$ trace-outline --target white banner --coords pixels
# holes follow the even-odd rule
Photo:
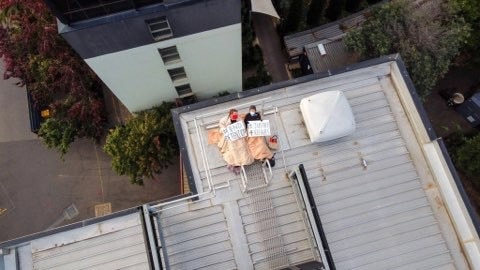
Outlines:
[[[229,125],[225,128],[221,130],[223,133],[226,139],[231,140],[229,141],[234,141],[247,136],[247,133],[245,127],[244,128],[243,122],[240,121]]]
[[[271,134],[270,125],[269,120],[263,120],[261,121],[249,121],[248,124],[248,136],[251,137],[270,136]]]

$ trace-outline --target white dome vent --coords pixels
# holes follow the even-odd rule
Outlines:
[[[355,132],[356,124],[351,108],[343,92],[339,91],[327,91],[302,99],[300,103],[300,107],[303,117],[311,142],[323,142],[335,139],[353,134]]]

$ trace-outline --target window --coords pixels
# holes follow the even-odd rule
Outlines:
[[[173,82],[179,81],[180,80],[188,78],[183,67],[178,67],[180,68],[169,69],[168,72]]]
[[[176,46],[171,46],[173,47],[162,48],[164,49],[158,49],[159,53],[162,58],[162,59],[165,64],[169,64],[173,63],[178,62],[181,60],[177,49]]]
[[[166,17],[164,16],[161,17],[149,20],[146,21],[149,27],[153,39],[157,41],[169,38],[173,36],[173,34],[168,21]]]
[[[187,96],[193,94],[192,90],[189,84],[185,84],[183,85],[177,86],[175,87],[177,92],[180,98],[181,97]]]

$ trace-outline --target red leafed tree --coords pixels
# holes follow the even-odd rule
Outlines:
[[[42,0],[0,0],[0,55],[3,59],[5,65],[4,80],[13,77],[20,79],[20,84],[26,85],[32,96],[37,107],[51,107],[54,112],[54,119],[70,122],[75,129],[77,137],[88,137],[97,139],[102,136],[105,123],[105,115],[103,103],[101,96],[101,84],[99,80],[80,57],[76,54],[57,32],[56,20]]]

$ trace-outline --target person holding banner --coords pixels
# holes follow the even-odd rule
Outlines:
[[[223,158],[227,164],[227,168],[237,174],[240,172],[240,166],[249,165],[253,163],[254,159],[251,154],[247,145],[246,139],[246,130],[243,121],[239,121],[239,115],[237,109],[231,109],[228,115],[222,118],[219,122],[220,131],[223,133],[217,145],[220,149]]]
[[[249,113],[245,116],[244,120],[246,128],[248,125],[249,121],[259,121],[261,120],[261,116],[260,115],[256,110],[256,106],[252,105],[251,105],[249,109]]]
[[[269,163],[274,165],[273,160],[274,155],[266,143],[264,136],[252,135],[255,133],[250,130],[246,132],[250,135],[247,137],[247,142],[249,150],[254,159],[259,160],[264,160],[266,159],[273,161]],[[247,128],[253,129],[254,124],[262,124],[257,122],[262,120],[260,115],[256,110],[256,106],[251,105],[249,109],[249,114],[246,115],[244,121]],[[268,129],[269,131],[269,124]]]

